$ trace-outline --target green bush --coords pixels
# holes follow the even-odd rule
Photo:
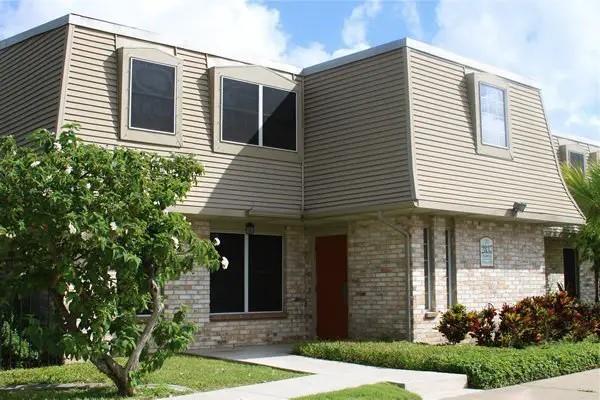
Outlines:
[[[295,347],[295,353],[311,357],[389,368],[432,371],[466,374],[470,388],[489,389],[572,373],[600,367],[600,343],[589,339],[578,343],[564,342],[527,347],[523,349],[488,347],[469,345],[430,345],[405,342],[313,342],[301,343]]]
[[[465,306],[460,304],[456,304],[442,315],[437,329],[449,342],[454,344],[459,343],[464,340],[466,335],[469,331],[469,318]]]
[[[31,345],[12,325],[13,320],[12,317],[10,319],[0,320],[0,370],[3,369],[18,368],[36,364],[39,359],[39,353],[33,349]]]

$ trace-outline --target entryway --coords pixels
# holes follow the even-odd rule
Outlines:
[[[337,235],[333,236],[315,237],[316,279],[316,300],[317,306],[316,335],[322,339],[342,339],[348,337],[348,305],[347,282],[347,235]]]
[[[575,249],[568,248],[564,248],[563,251],[564,273],[564,288],[570,296],[574,297],[578,297],[578,281],[579,269],[577,263],[577,255]]]

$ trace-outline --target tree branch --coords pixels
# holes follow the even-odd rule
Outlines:
[[[152,333],[158,322],[160,316],[163,310],[163,305],[160,296],[160,289],[154,278],[154,268],[150,267],[151,272],[149,277],[150,291],[152,299],[153,307],[151,316],[147,322],[145,327],[140,337],[139,337],[135,347],[129,358],[125,367],[125,372],[128,373],[137,369],[139,365],[139,360],[143,350],[151,337]]]

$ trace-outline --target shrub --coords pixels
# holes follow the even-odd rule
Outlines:
[[[315,342],[301,343],[295,347],[295,353],[306,356],[331,360],[349,362],[380,367],[467,374],[469,387],[484,389],[494,388],[583,371],[600,367],[600,342],[588,339],[577,343],[563,342],[527,347],[523,349],[488,347],[469,345],[430,345],[405,342]]]
[[[488,306],[479,312],[473,312],[469,313],[469,335],[476,339],[477,344],[483,346],[492,346],[497,344],[498,340],[496,333],[497,330],[495,320],[497,312],[495,308],[489,303]]]
[[[436,329],[451,343],[455,344],[459,343],[465,339],[466,335],[469,331],[469,318],[465,306],[460,304],[456,304],[442,315],[439,324]]]
[[[0,321],[0,369],[19,368],[37,363],[39,359],[39,353],[33,349],[30,343],[24,338],[19,333],[12,325],[12,318]]]

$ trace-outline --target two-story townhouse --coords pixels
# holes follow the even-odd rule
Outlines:
[[[399,40],[301,70],[281,65],[255,64],[204,52],[191,45],[178,45],[145,31],[71,14],[0,42],[0,132],[14,134],[19,138],[36,127],[58,128],[68,122],[79,122],[84,141],[111,146],[129,146],[166,155],[175,152],[192,154],[205,164],[207,174],[175,210],[187,214],[199,236],[220,238],[220,252],[230,260],[229,268],[210,274],[201,267],[165,288],[169,310],[183,303],[191,310],[188,316],[202,327],[194,347],[269,343],[308,338],[397,338],[421,341],[440,340],[434,329],[440,313],[456,302],[472,307],[515,301],[525,296],[544,293],[556,280],[557,269],[546,269],[547,253],[567,244],[544,241],[547,227],[582,224],[584,220],[561,177],[539,90],[530,80],[410,39]]]

